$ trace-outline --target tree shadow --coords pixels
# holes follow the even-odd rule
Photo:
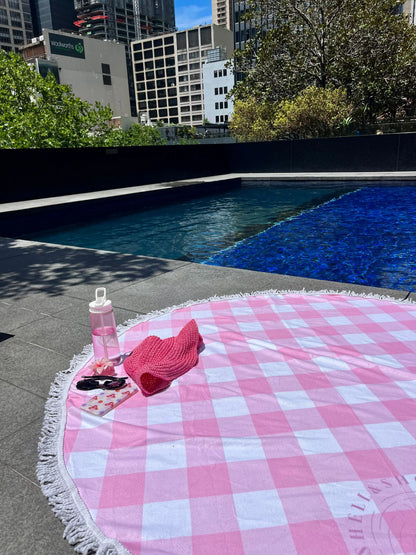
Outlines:
[[[123,284],[127,284],[150,278],[175,269],[185,263],[171,260],[137,256],[112,252],[33,242],[23,240],[0,237],[0,294],[3,300],[21,298],[29,294],[40,293],[50,296],[58,296],[70,292],[75,294],[84,288],[99,285],[107,286],[112,284],[113,288],[121,288]]]

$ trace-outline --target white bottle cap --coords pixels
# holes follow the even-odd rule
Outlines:
[[[89,303],[89,307],[91,312],[99,313],[103,312],[107,312],[112,309],[112,305],[111,300],[106,298],[106,288],[102,287],[96,289],[95,294],[95,300]]]

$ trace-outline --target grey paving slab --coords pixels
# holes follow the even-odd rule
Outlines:
[[[67,541],[63,539],[64,526],[54,515],[39,487],[35,485],[10,467],[0,464],[0,478],[2,486],[1,537],[1,555],[73,555],[74,550]]]
[[[39,485],[36,474],[36,468],[38,457],[38,443],[43,422],[43,416],[30,423],[21,429],[8,436],[0,441],[0,463],[10,466],[11,461],[14,470],[38,487]]]
[[[43,318],[44,316],[35,311],[23,307],[15,306],[9,303],[0,300],[0,332],[7,333],[13,333],[13,331],[21,326],[31,322],[35,320]]]
[[[334,282],[315,280],[283,275],[196,264],[191,264],[169,273],[157,276],[150,280],[134,284],[112,294],[114,304],[124,305],[129,301],[132,309],[146,313],[164,308],[181,304],[190,300],[199,300],[214,296],[230,295],[240,293],[248,293],[270,289],[283,290],[310,290],[314,291],[327,290],[340,292],[349,290],[361,295],[371,291],[375,294],[402,299],[406,293],[387,289],[372,288],[356,285],[350,285]]]
[[[6,382],[0,379],[0,421],[2,425],[0,428],[0,441],[5,438],[15,433],[43,415],[45,402],[44,398],[30,392],[24,390]]]
[[[48,398],[51,383],[53,382],[57,373],[68,369],[73,355],[58,353],[50,349],[34,345],[16,337],[12,337],[6,341],[0,342],[0,379],[29,393],[35,394],[45,400]]]
[[[53,350],[58,353],[66,354],[69,357],[79,352],[83,346],[91,342],[91,334],[89,326],[66,321],[62,319],[51,316],[44,316],[46,317],[21,327],[15,331],[15,336],[31,344]]]

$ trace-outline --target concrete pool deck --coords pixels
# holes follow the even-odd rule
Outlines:
[[[0,460],[2,495],[1,545],[4,555],[24,555],[28,554],[57,555],[75,553],[63,536],[64,526],[54,515],[40,489],[36,476],[37,446],[50,386],[58,372],[67,370],[73,356],[80,353],[84,346],[91,343],[88,307],[97,286],[105,286],[113,303],[117,322],[121,324],[130,318],[191,300],[264,290],[348,291],[360,294],[376,294],[402,300],[406,298],[416,302],[416,293],[345,284],[243,270],[201,265],[189,262],[152,258],[41,243],[2,237],[0,241],[0,361],[1,401]]]

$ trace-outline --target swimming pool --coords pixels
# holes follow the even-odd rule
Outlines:
[[[92,221],[43,232],[26,235],[27,239],[164,258],[175,259],[305,277],[413,291],[416,265],[416,239],[413,232],[416,221],[416,186],[385,186],[357,188],[353,183],[337,184],[332,187],[321,183],[285,186],[274,183],[249,186],[210,196],[129,213],[120,213],[100,221]]]

